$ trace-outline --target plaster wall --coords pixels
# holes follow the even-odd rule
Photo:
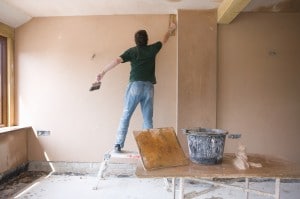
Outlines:
[[[147,29],[149,36],[149,43],[162,39],[168,27],[169,15],[132,15],[128,16],[104,16],[36,18],[16,29],[16,57],[17,101],[18,123],[22,125],[33,125],[34,132],[28,136],[29,148],[29,160],[74,161],[91,162],[102,161],[104,153],[113,148],[117,129],[123,106],[123,98],[128,81],[130,67],[129,63],[121,64],[105,75],[100,91],[89,92],[89,88],[105,65],[125,51],[127,48],[135,46],[134,41],[134,33],[140,29]],[[156,76],[158,82],[155,86],[154,127],[176,127],[176,78],[177,74],[176,63],[177,36],[170,39],[157,56]],[[132,131],[142,129],[142,118],[139,106],[131,119],[131,121],[125,146],[127,150],[137,150]],[[50,136],[36,136],[36,130],[50,130]]]
[[[217,54],[217,14],[216,10],[200,11],[202,10],[179,10],[178,13],[178,91],[178,134],[183,147],[186,152],[188,151],[185,135],[181,132],[183,128],[203,127],[216,128],[216,100]]]
[[[178,31],[157,56],[157,75],[158,83],[155,87],[155,114],[154,119],[155,127],[173,126],[178,129],[197,126],[215,127],[225,129],[232,133],[240,133],[249,153],[259,153],[277,156],[300,163],[298,145],[300,138],[298,121],[300,117],[300,89],[298,59],[300,55],[299,42],[299,13],[242,13],[229,25],[219,25],[217,34],[215,16],[210,12],[178,11]],[[168,25],[168,15],[58,17],[52,18],[36,18],[16,30],[16,48],[17,98],[18,122],[22,125],[32,125],[35,131],[28,136],[28,156],[30,160],[75,161],[101,161],[104,153],[112,147],[121,112],[124,92],[128,80],[129,64],[120,65],[105,77],[100,91],[88,92],[91,83],[103,66],[130,46],[134,46],[133,35],[137,29],[145,28],[149,31],[150,42],[161,39]],[[131,132],[141,128],[142,118],[138,109],[132,119],[125,149],[137,150]],[[227,139],[225,152],[235,152],[237,142]],[[39,129],[52,131],[50,136],[38,137],[34,134]]]
[[[27,149],[27,129],[23,129],[19,130],[13,131],[6,133],[0,133],[0,174],[6,171],[17,167],[24,163],[27,163],[28,158]]]
[[[230,25],[219,25],[218,34],[218,91],[217,126],[228,130],[233,133],[237,132],[242,134],[242,141],[247,147],[248,152],[267,154],[298,162],[300,162],[300,155],[299,142],[300,138],[299,129],[300,107],[300,80],[299,76],[300,72],[299,62],[300,52],[300,13],[241,13]],[[226,144],[226,151],[235,151],[237,143],[236,141],[229,140]]]

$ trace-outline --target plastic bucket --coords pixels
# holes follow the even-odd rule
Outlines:
[[[183,129],[183,131],[187,136],[189,150],[190,160],[195,163],[202,164],[209,164],[207,165],[219,164],[222,162],[225,143],[226,136],[229,132],[219,129],[200,128],[202,127],[198,128],[188,129]]]

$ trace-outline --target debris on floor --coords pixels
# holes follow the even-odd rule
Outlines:
[[[43,176],[49,175],[48,174],[48,172],[40,172],[27,171],[23,172],[19,175],[10,179],[6,182],[4,182],[1,184],[0,185],[0,199],[6,199],[11,198],[14,194],[23,189],[32,183],[36,180]]]
[[[97,182],[96,174],[94,175],[84,175],[70,172],[62,173],[54,173],[48,174],[44,172],[25,172],[13,179],[0,185],[0,198],[3,199],[13,198],[18,199],[47,199],[45,198],[58,199],[68,198],[77,199],[83,198],[94,199],[109,199],[113,198],[126,199],[154,199],[152,198],[159,199],[172,198],[172,192],[165,190],[164,181],[162,178],[138,178],[134,176],[128,177],[122,177],[110,176],[100,181],[99,189],[93,191],[93,188]],[[184,190],[186,199],[192,198],[197,199],[237,199],[244,198],[245,193],[241,191],[236,191],[231,189],[203,183],[192,179],[186,181]],[[298,180],[292,181],[282,182],[280,187],[281,189],[280,199],[297,199],[300,194],[300,182]],[[274,186],[274,182],[271,180],[261,181],[262,180],[255,181],[250,181],[250,187],[259,190],[263,190],[273,192]],[[236,186],[244,186],[245,182],[241,181],[226,182]],[[261,199],[266,198],[250,193],[250,199]]]

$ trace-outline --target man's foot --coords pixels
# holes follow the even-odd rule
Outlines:
[[[120,151],[121,153],[121,148],[120,144],[116,144],[114,147],[114,151],[119,153]]]

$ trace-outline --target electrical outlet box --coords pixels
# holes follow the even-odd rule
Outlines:
[[[48,130],[37,130],[37,136],[50,136],[50,131]]]

